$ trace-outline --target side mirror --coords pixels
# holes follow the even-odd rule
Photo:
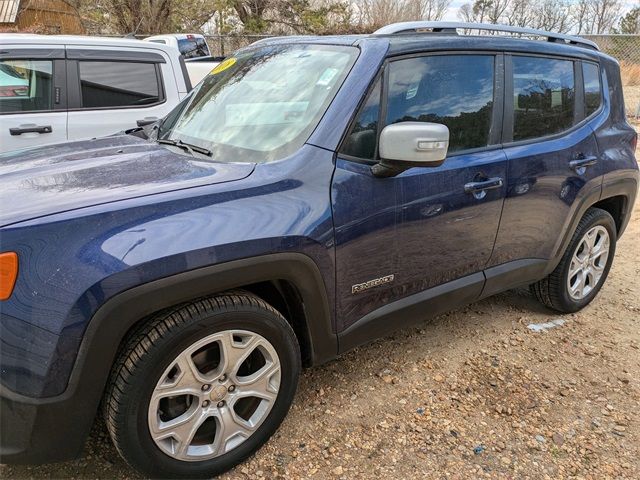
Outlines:
[[[381,161],[372,168],[375,176],[392,176],[407,168],[416,167],[436,167],[442,165],[446,157],[449,144],[449,130],[447,126],[441,124],[424,122],[400,122],[385,127],[381,132],[379,146]]]

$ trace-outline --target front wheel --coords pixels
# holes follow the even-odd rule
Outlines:
[[[286,415],[294,396],[301,367],[299,347],[294,332],[286,321],[275,309],[251,294],[240,292],[200,300],[159,315],[148,322],[129,340],[114,367],[104,403],[106,423],[116,448],[131,466],[154,478],[209,478],[230,469],[253,453],[273,434]]]
[[[614,257],[617,237],[615,222],[611,215],[604,210],[597,208],[590,208],[581,219],[564,255],[556,268],[549,276],[535,284],[531,285],[531,290],[538,300],[547,306],[560,312],[569,313],[580,310],[593,300],[606,280]]]

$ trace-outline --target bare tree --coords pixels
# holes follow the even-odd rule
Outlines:
[[[620,24],[620,33],[625,34],[640,34],[640,2],[639,6],[634,8],[630,11],[621,19]]]
[[[511,0],[476,0],[472,3],[463,4],[459,11],[458,15],[461,19],[467,22],[484,23],[499,23],[503,20],[509,6]]]
[[[509,5],[504,15],[506,23],[513,26],[524,27],[529,27],[533,22],[535,17],[534,6],[534,0],[512,0]]]
[[[572,18],[575,31],[579,34],[597,34],[608,33],[613,30],[619,19],[622,5],[620,0],[580,0],[572,6]]]
[[[570,14],[570,4],[564,0],[544,0],[543,2],[536,4],[533,10],[533,16],[531,20],[530,25],[534,28],[562,33],[566,33],[570,31],[573,26]]]
[[[424,20],[437,21],[441,20],[444,15],[447,11],[450,5],[452,0],[410,0],[409,5],[412,19],[417,20],[419,19]]]

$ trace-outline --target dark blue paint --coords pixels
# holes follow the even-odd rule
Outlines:
[[[21,271],[12,298],[0,304],[0,380],[9,389],[37,398],[63,393],[84,333],[94,312],[108,300],[127,289],[170,275],[231,260],[279,252],[300,252],[316,262],[324,279],[336,334],[379,306],[436,285],[518,258],[552,259],[580,199],[612,178],[637,176],[637,165],[630,147],[635,135],[621,113],[622,97],[616,68],[608,57],[586,49],[550,43],[485,37],[481,39],[412,35],[391,37],[336,37],[277,40],[358,45],[362,52],[340,91],[304,147],[286,159],[266,164],[209,163],[131,136],[117,136],[86,142],[71,143],[3,156],[0,160],[0,251],[18,251]],[[335,157],[335,151],[364,94],[386,56],[440,50],[537,52],[599,61],[605,68],[605,101],[602,111],[584,125],[558,138],[479,153],[452,156],[438,168],[413,168],[393,178],[374,178],[369,165]],[[505,178],[505,185],[480,200],[464,192],[464,183],[493,176]],[[575,153],[598,154],[599,164],[580,176],[567,167]],[[389,274],[397,275],[395,282],[352,296],[350,286]]]

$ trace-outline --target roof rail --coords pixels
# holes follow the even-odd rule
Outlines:
[[[502,32],[525,36],[544,37],[550,42],[558,42],[584,46],[598,50],[600,50],[595,42],[576,36],[549,32],[541,30],[496,24],[453,22],[423,21],[412,21],[391,24],[381,28],[373,33],[379,35],[410,33],[414,32],[421,33],[421,30],[430,30],[435,33],[457,34],[458,29]]]

